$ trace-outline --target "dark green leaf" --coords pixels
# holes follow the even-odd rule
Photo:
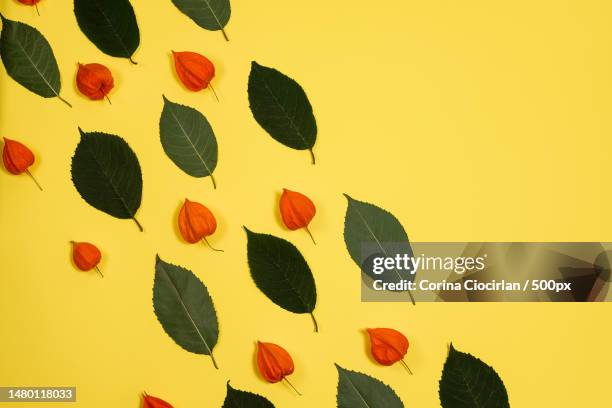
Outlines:
[[[274,405],[267,399],[257,394],[239,390],[232,388],[228,381],[227,386],[227,394],[222,408],[274,408]]]
[[[115,217],[122,219],[132,218],[142,232],[142,228],[136,219],[135,215],[141,203],[142,189],[142,180],[141,169],[136,155],[124,140],[117,136],[98,132],[86,133],[79,128],[81,139],[72,158],[72,166],[71,170],[73,183],[84,200],[94,207]]]
[[[441,379],[439,383],[439,394],[442,408],[509,408],[509,402],[506,389],[501,379],[494,369],[472,355],[458,351],[451,344],[446,362],[445,362]]]
[[[72,106],[60,96],[61,82],[57,63],[53,52],[48,42],[38,30],[26,24],[6,19],[1,13],[2,31],[0,39],[0,55],[9,76],[32,92],[46,98],[57,97],[69,106]]]
[[[128,0],[74,0],[74,10],[79,26],[88,39],[104,53],[116,57],[127,58],[135,64],[132,57],[140,42],[140,34],[136,18],[132,6]]]
[[[314,279],[311,271],[303,256],[295,246],[286,240],[271,235],[254,233],[245,227],[248,239],[247,248],[248,261],[252,277],[256,285],[269,299],[282,308],[294,313],[310,313],[313,318],[316,332],[317,325],[313,315],[317,297]]]
[[[250,107],[256,121],[277,141],[293,149],[310,151],[313,165],[316,161],[312,150],[316,141],[317,133],[317,126],[311,105],[305,92],[297,82],[273,68],[262,66],[253,61],[248,84],[248,92]]]
[[[217,343],[219,331],[217,317],[212,300],[205,285],[190,271],[182,267],[167,263],[156,256],[155,277],[153,293],[153,303],[156,316],[166,332],[177,344],[189,352],[211,356],[214,366],[218,368],[213,355],[213,349]]]
[[[339,376],[337,395],[337,408],[403,408],[403,403],[394,391],[390,387],[378,380],[365,374],[344,369],[336,364]]]
[[[186,173],[194,177],[203,177],[210,176],[214,187],[216,188],[216,183],[213,174],[217,164],[218,156],[218,147],[216,138],[212,128],[207,119],[199,112],[192,108],[171,102],[163,96],[164,106],[160,121],[160,136],[162,145],[169,158],[181,169]]]
[[[356,200],[345,194],[348,201],[348,205],[345,217],[344,230],[344,239],[349,253],[354,262],[361,268],[362,272],[372,278],[382,280],[386,282],[397,282],[401,280],[414,281],[415,275],[406,270],[398,270],[388,271],[380,275],[373,275],[372,263],[373,257],[393,257],[405,254],[412,258],[413,254],[406,232],[396,217],[387,211],[372,204]]]
[[[173,4],[183,13],[193,20],[197,24],[201,27],[208,30],[215,31],[221,30],[224,37],[227,41],[229,40],[225,32],[224,28],[227,24],[230,18],[231,13],[230,0],[172,0]]]

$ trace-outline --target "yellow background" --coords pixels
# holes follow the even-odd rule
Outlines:
[[[361,304],[358,271],[346,251],[342,237],[346,193],[390,210],[400,219],[412,240],[611,241],[612,237],[611,196],[609,183],[611,140],[612,4],[608,1],[520,0],[512,2],[484,1],[334,1],[234,0],[227,44],[219,32],[204,31],[176,9],[170,1],[133,0],[143,40],[134,57],[139,65],[104,55],[79,31],[69,0],[40,2],[41,17],[13,0],[0,0],[4,16],[36,26],[51,43],[61,70],[64,97],[75,105],[71,110],[58,100],[45,100],[25,90],[0,70],[0,135],[20,140],[32,148],[38,159],[32,170],[46,190],[41,193],[27,177],[0,172],[0,385],[78,386],[78,407],[138,407],[141,391],[161,396],[179,407],[221,407],[228,378],[235,387],[265,395],[279,407],[335,407],[337,375],[333,363],[374,376],[393,386],[407,407],[436,407],[438,382],[449,341],[493,365],[506,383],[512,407],[602,407],[609,404],[610,304]],[[70,160],[79,139],[77,127],[122,135],[137,153],[143,170],[144,194],[138,217],[146,230],[142,234],[130,220],[117,220],[87,205],[70,182]],[[155,253],[167,261],[189,267],[205,282],[213,297],[220,322],[220,337],[215,352],[221,368],[215,371],[208,357],[190,354],[173,343],[156,320],[151,301]],[[301,82],[313,104],[319,128],[316,166],[310,166],[308,152],[293,151],[272,140],[256,123],[249,112],[246,90],[251,60],[277,68]],[[294,315],[277,307],[254,287],[246,263],[246,237],[241,225],[289,239],[303,252],[315,275],[319,297],[316,310],[322,332],[314,334],[308,315]],[[218,190],[213,190],[209,179],[194,179],[181,172],[164,154],[157,132],[163,93],[171,100],[198,108],[211,121],[219,142]],[[184,197],[204,203],[216,214],[220,226],[210,242],[226,250],[224,254],[181,242],[174,223]],[[213,83],[222,102],[217,103],[209,92],[190,93],[181,86],[172,70],[170,50],[194,50],[210,57],[219,72]],[[264,383],[253,368],[256,339],[280,343],[292,353],[297,369],[291,380],[305,395],[297,398],[285,385]],[[406,360],[416,374],[410,378],[401,366],[379,367],[367,356],[365,327],[393,327],[406,333],[412,343]],[[314,247],[304,232],[284,230],[276,213],[277,197],[283,186],[302,192],[313,198],[319,210],[311,226],[319,245]],[[99,62],[111,67],[117,84],[110,96],[114,105],[86,100],[74,90],[76,62]],[[104,278],[76,271],[70,261],[69,240],[93,241],[102,249]]]

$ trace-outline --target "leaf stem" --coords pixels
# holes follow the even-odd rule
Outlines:
[[[311,162],[314,166],[316,163],[316,161],[314,153],[312,148],[310,149],[309,150],[311,157]]]
[[[318,329],[318,324],[316,319],[313,313],[311,313],[313,312],[309,313],[312,319],[314,326],[315,331],[314,329],[315,333],[316,332],[320,331]]]
[[[311,232],[307,226],[305,227],[304,227],[314,244],[316,245],[316,242]]]
[[[408,371],[410,375],[413,375],[413,373],[409,367],[404,360],[405,359],[401,359],[400,361],[402,364]]]
[[[212,173],[210,173],[210,177],[213,185],[213,188],[216,189],[217,187],[216,181]]]
[[[71,108],[72,108],[72,105],[66,100],[58,94],[57,97],[63,102]]]
[[[96,271],[99,273],[102,278],[104,278],[104,276],[102,272],[101,271],[98,266],[95,266]]]
[[[414,305],[415,307],[416,303],[411,291],[409,290],[408,289],[408,293],[410,297],[413,307]]]
[[[213,354],[212,349],[210,352],[210,356],[212,361],[215,368],[216,369],[217,369],[218,371],[219,367]]]
[[[135,62],[131,56],[128,58],[130,62],[134,65],[138,65],[138,63],[136,61]]]
[[[225,40],[229,42],[229,39],[227,34],[224,29],[223,27],[221,30],[221,31]]]
[[[283,377],[283,381],[284,381],[296,392],[298,396],[302,396],[302,395],[293,385],[286,377]]]
[[[141,232],[144,232],[144,230],[142,226],[139,222],[135,217],[136,216],[132,217],[132,219],[136,224]]]
[[[25,171],[30,178],[32,179],[39,189],[41,191],[43,191],[43,189],[39,183],[36,179],[31,173],[28,168]]]
[[[215,97],[217,101],[217,102],[221,102],[220,101],[214,88],[210,82],[208,85],[211,89],[211,90]]]
[[[220,249],[218,249],[212,246],[208,241],[206,237],[203,237],[202,240],[208,247],[214,251],[219,252],[224,252],[224,250]]]

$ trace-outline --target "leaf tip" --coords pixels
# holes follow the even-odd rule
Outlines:
[[[346,375],[348,370],[347,370],[339,365],[340,364],[334,363],[334,365],[338,373],[338,374],[340,378],[343,374]]]
[[[353,200],[353,198],[348,195],[349,194],[343,193],[344,196],[349,202]]]

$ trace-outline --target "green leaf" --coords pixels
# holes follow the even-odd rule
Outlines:
[[[160,136],[162,145],[167,156],[181,169],[186,173],[194,177],[203,177],[210,176],[214,188],[216,188],[216,182],[212,173],[216,168],[218,157],[218,147],[216,137],[210,124],[204,115],[192,108],[171,102],[164,96],[164,106],[160,121]]]
[[[217,364],[213,355],[213,349],[217,342],[219,333],[217,316],[212,300],[205,285],[190,271],[182,267],[166,263],[157,256],[156,261],[153,294],[154,311],[165,332],[180,346],[190,352],[210,356],[215,367],[218,368]]]
[[[337,395],[337,408],[403,408],[404,406],[402,402],[395,392],[390,387],[378,380],[365,374],[344,369],[336,364],[339,376]]]
[[[125,141],[118,136],[98,132],[86,133],[79,128],[81,139],[74,153],[71,170],[72,180],[81,197],[92,206],[117,218],[124,219],[132,218],[142,232],[142,227],[135,217],[141,202],[142,190],[142,180],[141,169],[136,155]]]
[[[37,95],[47,98],[57,97],[71,107],[70,103],[60,96],[61,84],[58,66],[53,52],[48,42],[42,34],[35,28],[23,23],[9,20],[0,14],[2,25],[2,31],[0,39],[0,55],[9,76],[26,88]]]
[[[415,275],[406,270],[394,270],[385,272],[381,275],[374,275],[372,265],[373,257],[393,257],[405,254],[412,258],[413,254],[406,231],[394,215],[383,209],[372,204],[356,200],[345,194],[348,201],[348,205],[345,217],[344,230],[344,238],[347,249],[352,259],[361,269],[363,273],[374,279],[379,279],[385,282],[398,282],[402,280],[414,281]],[[413,302],[412,295],[408,290]]]
[[[128,58],[133,64],[137,63],[131,58],[140,44],[140,34],[133,8],[128,0],[74,0],[74,11],[80,28],[90,41],[104,53],[114,57]]]
[[[291,312],[300,314],[307,313],[311,315],[316,331],[318,331],[317,323],[313,314],[317,298],[315,283],[312,273],[305,259],[296,247],[288,241],[271,235],[255,233],[245,228],[248,240],[247,245],[247,253],[249,266],[252,277],[258,288],[273,302],[282,308]]]
[[[317,135],[317,126],[311,105],[305,92],[297,82],[275,69],[260,65],[253,61],[248,83],[248,93],[250,108],[254,117],[261,127],[269,133],[271,137],[288,147],[299,150],[309,150],[313,165],[315,161],[313,150]]]
[[[274,405],[267,399],[257,394],[239,390],[232,388],[228,381],[227,386],[227,393],[222,408],[274,408]]]
[[[230,41],[224,29],[230,19],[231,9],[229,0],[172,0],[173,4],[183,13],[193,20],[199,26],[207,30],[216,31],[221,30],[226,41]]]
[[[439,394],[442,408],[509,408],[509,402],[506,389],[501,379],[494,369],[479,359],[469,354],[458,351],[451,344],[446,362],[445,362],[441,379],[439,383]]]

